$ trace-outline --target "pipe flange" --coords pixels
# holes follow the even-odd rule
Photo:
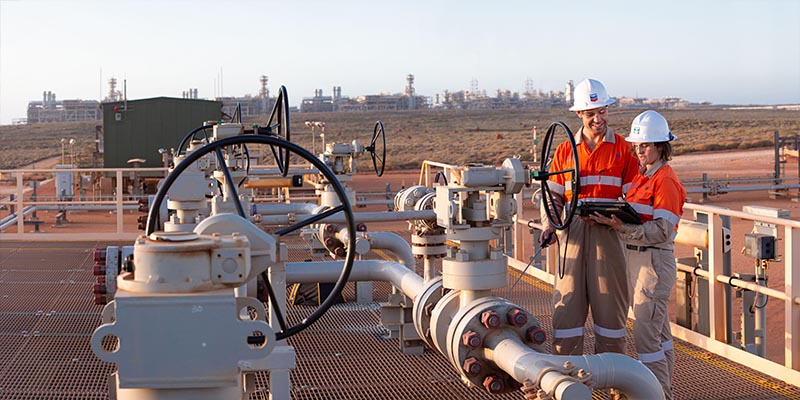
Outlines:
[[[449,336],[448,330],[453,321],[452,316],[458,311],[459,305],[459,297],[460,291],[453,290],[443,295],[441,299],[432,310],[430,321],[430,329],[431,339],[434,345],[442,354],[447,355],[447,344]]]
[[[484,343],[492,336],[501,334],[506,335],[510,332],[519,337],[520,341],[527,344],[536,351],[545,352],[544,344],[536,344],[528,340],[527,332],[532,329],[541,327],[538,321],[532,314],[518,306],[504,299],[496,297],[486,297],[474,301],[462,309],[455,315],[448,331],[447,354],[452,363],[460,372],[463,378],[476,385],[481,385],[486,376],[493,375],[503,380],[503,394],[517,389],[522,385],[505,372],[500,369],[491,361],[485,358],[482,346],[476,348],[461,339],[467,334],[480,337]],[[468,375],[461,367],[470,356],[479,360],[487,367],[477,375]]]
[[[426,283],[427,287],[420,292],[415,300],[413,305],[414,325],[419,336],[431,347],[435,347],[431,333],[431,321],[433,310],[442,298],[445,293],[446,293],[442,286],[442,277],[437,277]]]

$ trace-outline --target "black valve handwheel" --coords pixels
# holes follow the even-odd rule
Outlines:
[[[279,92],[267,123],[269,134],[289,142],[291,141],[290,134],[290,123],[288,94],[285,86],[281,86]],[[290,151],[286,148],[280,148],[276,149],[276,146],[270,146],[279,170],[283,177],[287,176],[289,168],[289,159]]]
[[[370,144],[365,150],[370,153],[375,173],[379,177],[383,175],[385,167],[386,155],[386,143],[384,126],[381,121],[377,121],[374,127],[374,129]]]
[[[542,197],[542,203],[551,226],[559,230],[564,229],[569,226],[575,213],[578,201],[580,189],[580,175],[579,168],[578,153],[574,135],[566,124],[561,121],[555,121],[549,127],[544,138],[542,147],[541,160],[539,171],[534,173],[533,179],[540,181]],[[563,219],[561,213],[557,213],[553,204],[553,194],[547,183],[550,177],[561,174],[570,174],[567,180],[570,182],[572,194]],[[553,140],[558,127],[562,127],[568,138],[569,147],[571,152],[572,167],[566,169],[554,171],[550,171],[553,152]]]
[[[180,174],[204,155],[214,152],[217,157],[217,164],[225,176],[231,199],[234,203],[240,216],[247,218],[240,202],[236,186],[232,180],[222,152],[223,148],[246,144],[268,145],[281,151],[292,152],[309,162],[323,175],[332,186],[337,196],[340,205],[327,210],[290,226],[276,230],[273,234],[280,237],[339,213],[344,213],[346,226],[349,233],[343,269],[331,292],[315,311],[295,325],[287,327],[286,321],[281,312],[281,305],[277,302],[274,289],[265,275],[264,282],[277,317],[281,330],[276,332],[276,340],[282,340],[305,329],[316,321],[340,298],[341,292],[348,280],[354,263],[356,230],[353,212],[345,190],[333,172],[322,161],[307,150],[295,144],[275,137],[263,135],[242,135],[227,138],[209,143],[186,156],[164,180],[154,198],[147,221],[146,235],[150,235],[155,229],[161,204],[164,200],[168,191]],[[276,288],[281,291],[286,288]]]

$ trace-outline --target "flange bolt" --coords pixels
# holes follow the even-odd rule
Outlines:
[[[528,323],[528,319],[527,314],[523,311],[517,308],[514,308],[507,313],[507,318],[510,325],[517,327],[521,327]]]
[[[528,330],[526,334],[527,340],[536,344],[543,344],[546,340],[546,332],[536,325]]]
[[[469,357],[464,361],[463,368],[466,373],[471,376],[477,376],[482,372],[483,368],[482,362],[474,357]]]
[[[483,384],[484,388],[490,393],[495,394],[501,393],[504,387],[503,381],[498,377],[494,375],[490,375],[485,378]]]
[[[500,315],[496,312],[492,310],[487,310],[489,311],[484,311],[481,315],[481,321],[484,326],[489,329],[495,329],[499,327],[501,323]]]
[[[470,349],[474,349],[478,348],[482,346],[482,339],[480,335],[476,332],[472,331],[468,331],[462,335],[462,344]]]

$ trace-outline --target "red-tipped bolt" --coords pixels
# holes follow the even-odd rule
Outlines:
[[[364,232],[367,231],[367,227],[366,224],[362,223],[358,223],[356,227],[356,230],[360,232]]]
[[[325,242],[325,246],[329,248],[332,247],[335,243],[334,239],[329,237],[330,238],[326,238],[324,244]]]
[[[483,384],[484,388],[490,393],[495,394],[501,393],[504,387],[503,381],[498,377],[494,375],[490,375],[485,378]]]
[[[508,323],[516,327],[521,327],[528,323],[528,319],[527,314],[523,311],[516,308],[511,310],[507,314]]]
[[[501,320],[500,315],[496,312],[492,310],[487,310],[489,311],[484,311],[481,315],[481,321],[484,326],[489,329],[494,329],[498,328],[501,324]]]
[[[471,349],[475,349],[481,347],[483,343],[482,344],[482,339],[480,335],[476,332],[472,331],[468,331],[462,335],[462,344],[467,347]]]
[[[334,225],[330,224],[327,224],[325,227],[325,231],[329,233],[333,233],[335,230],[336,229]]]
[[[93,275],[96,276],[105,276],[106,272],[106,268],[104,264],[97,262],[99,263],[95,263],[93,270]]]
[[[94,303],[97,305],[103,305],[107,304],[107,299],[106,295],[98,294],[94,294]]]
[[[107,283],[106,282],[106,277],[104,276],[96,276],[96,283],[103,284]]]
[[[107,253],[106,249],[98,248],[97,247],[94,251],[94,261],[97,262],[105,263],[106,261],[106,253]]]
[[[537,326],[535,326],[527,330],[526,336],[527,340],[536,344],[541,344],[545,342],[546,338],[546,334],[544,330]]]
[[[107,293],[107,289],[105,284],[97,283],[94,286],[93,290],[94,294],[103,294],[103,295]]]
[[[469,357],[464,361],[463,368],[466,373],[471,376],[477,376],[482,372],[483,368],[482,362],[473,357]]]
[[[335,248],[334,252],[337,256],[341,257],[345,256],[346,252],[346,251],[343,246],[342,248],[341,246],[336,248]]]

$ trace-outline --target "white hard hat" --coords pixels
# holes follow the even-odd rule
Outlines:
[[[573,106],[568,109],[571,111],[580,111],[593,109],[609,105],[614,103],[616,99],[610,98],[604,85],[599,81],[592,79],[585,79],[575,86],[573,96],[574,102]]]
[[[678,138],[671,133],[667,121],[662,115],[655,111],[651,110],[647,110],[636,117],[632,122],[630,134],[625,140],[633,143],[648,143],[667,142]]]

